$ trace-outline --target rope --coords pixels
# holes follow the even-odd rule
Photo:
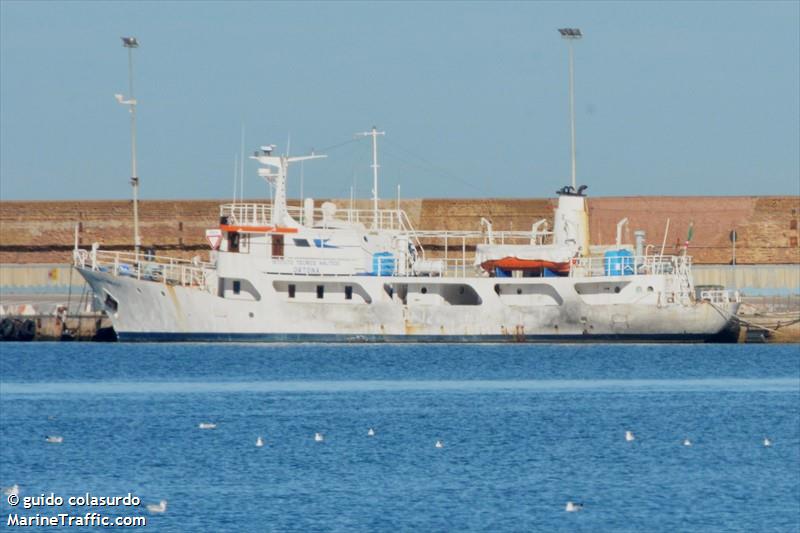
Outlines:
[[[776,330],[752,323],[737,316],[726,312],[722,310],[713,303],[709,301],[708,303],[727,320],[732,320],[739,325],[746,325],[748,328],[761,329],[775,334]]]
[[[321,153],[333,151],[334,150],[347,145],[353,143],[360,141],[362,139],[356,138],[348,140],[323,148],[319,150]]]

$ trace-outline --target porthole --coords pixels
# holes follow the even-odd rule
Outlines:
[[[516,294],[519,295],[523,294],[522,293],[522,289],[521,288],[517,288],[516,290]]]
[[[652,293],[654,290],[652,286],[648,286],[647,288],[647,292],[649,293]]]
[[[422,287],[420,292],[423,294],[426,294],[427,293],[427,289],[426,287]]]
[[[249,312],[249,317],[252,318],[254,317],[254,313],[253,312]]]
[[[618,294],[619,292],[620,294],[621,288],[619,286],[615,286],[614,291],[614,292]]]

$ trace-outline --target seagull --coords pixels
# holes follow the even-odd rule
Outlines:
[[[441,440],[437,440],[435,444],[435,447],[438,448],[443,448],[444,446],[443,442]]]
[[[690,439],[686,438],[685,440],[684,438],[683,445],[686,446],[692,446],[692,441]]]
[[[4,488],[3,491],[4,495],[9,496],[15,496],[15,497],[19,495],[19,488],[18,484],[17,484],[12,485],[12,486]]]
[[[51,435],[46,437],[46,442],[49,443],[54,444],[58,444],[63,443],[63,436]]]
[[[256,447],[262,447],[264,446],[264,442],[261,436],[258,436],[258,437],[255,444]]]
[[[164,513],[167,507],[167,500],[162,500],[157,504],[147,504],[146,509],[151,513],[157,514]]]
[[[625,434],[625,439],[627,442],[631,442],[635,440],[635,438],[633,432],[629,430],[627,430]]]
[[[324,437],[322,433],[316,432],[314,438],[315,442],[322,442],[324,441]]]
[[[763,441],[763,445],[766,447],[770,447],[772,446],[772,442],[769,438],[765,437]]]
[[[198,426],[199,429],[204,430],[216,429],[217,425],[216,423],[205,422],[201,422]]]
[[[373,428],[369,428],[367,434],[367,435],[371,437],[375,436],[375,432]]]
[[[565,511],[568,512],[577,512],[583,509],[583,504],[577,503],[571,502],[573,501],[568,501],[566,504]]]

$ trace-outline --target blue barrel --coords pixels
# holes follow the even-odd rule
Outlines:
[[[613,276],[634,275],[634,260],[633,255],[630,251],[622,249],[624,250],[610,250],[604,253],[604,271],[606,276]]]
[[[379,252],[372,255],[372,275],[379,276],[392,276],[395,272],[396,261],[392,253],[388,252]]]

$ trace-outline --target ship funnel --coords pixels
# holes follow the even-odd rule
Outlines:
[[[580,255],[589,255],[589,237],[588,212],[586,198],[583,194],[587,186],[580,186],[577,191],[572,186],[566,186],[558,191],[558,205],[555,211],[553,233],[554,231],[554,244],[574,247]]]

